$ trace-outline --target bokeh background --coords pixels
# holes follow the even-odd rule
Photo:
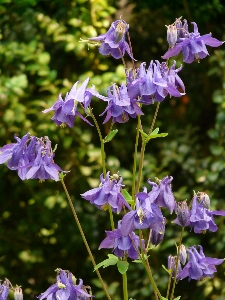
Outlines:
[[[121,17],[130,24],[130,33],[136,65],[144,61],[148,64],[153,59],[160,59],[167,49],[165,25],[173,23],[176,18],[182,16],[190,22],[195,21],[201,34],[212,32],[215,38],[225,41],[225,6],[223,0],[182,0],[109,1],[103,0],[79,0],[75,1],[61,0],[0,0],[1,43],[0,48],[1,68],[0,117],[0,145],[13,142],[14,133],[21,136],[29,132],[33,135],[50,137],[54,145],[58,144],[55,160],[64,170],[71,170],[65,180],[87,237],[97,262],[105,259],[109,251],[104,250],[98,251],[98,246],[105,236],[104,230],[110,230],[108,214],[97,209],[81,198],[80,194],[98,185],[101,172],[100,147],[96,130],[77,118],[74,129],[57,127],[50,119],[52,114],[41,114],[42,110],[51,106],[57,98],[59,93],[65,94],[77,80],[84,80],[88,75],[99,92],[105,95],[107,86],[113,82],[120,83],[125,79],[121,60],[100,56],[97,49],[79,41],[107,31],[111,22]],[[211,209],[225,210],[225,47],[209,48],[210,56],[198,63],[184,65],[180,75],[186,85],[186,95],[179,98],[167,97],[160,107],[156,125],[163,132],[169,132],[168,138],[154,140],[147,146],[143,172],[143,186],[148,178],[173,176],[173,190],[177,201],[191,200],[194,190],[208,193],[211,200]],[[69,269],[78,278],[83,278],[85,284],[91,285],[96,299],[105,299],[72,215],[60,182],[47,181],[41,184],[37,180],[21,181],[15,172],[8,170],[5,165],[0,165],[0,279],[9,278],[13,284],[22,285],[25,299],[35,298],[55,281],[55,268]],[[119,131],[115,139],[106,145],[107,167],[111,172],[120,171],[128,190],[130,190],[136,120],[115,126]],[[217,267],[218,271],[212,280],[197,282],[184,280],[177,285],[176,295],[182,295],[182,299],[201,299],[220,300],[225,299],[225,264]],[[176,217],[167,215],[168,219],[164,241],[151,253],[150,262],[160,289],[166,291],[167,275],[161,264],[167,265],[167,255],[176,253],[174,243],[178,240],[179,228],[170,222]],[[225,218],[215,217],[219,230],[215,233],[197,235],[187,230],[184,235],[185,246],[202,244],[207,256],[225,258]],[[154,299],[151,286],[141,265],[131,264],[128,275],[129,296],[139,300]],[[122,300],[121,277],[113,266],[101,271],[113,299]],[[143,127],[148,131],[155,109],[155,105],[144,108]],[[105,104],[98,100],[93,100],[94,113],[97,117],[105,108]],[[106,124],[101,127],[104,136],[110,125]],[[99,122],[103,123],[103,117],[98,117]],[[182,59],[177,57],[178,66]],[[129,57],[125,56],[129,66]]]

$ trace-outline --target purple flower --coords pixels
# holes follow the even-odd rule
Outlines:
[[[1,284],[0,282],[0,300],[6,300],[8,296],[9,290],[9,281],[7,279]]]
[[[172,277],[174,278],[176,271],[176,266],[177,256],[175,256],[169,255],[168,258],[168,269],[172,271]],[[178,269],[176,278],[178,278],[178,275],[182,270],[181,264],[179,259],[178,262]]]
[[[139,248],[140,244],[139,237],[133,232],[132,232],[127,236],[122,236],[121,229],[121,221],[119,221],[118,224],[118,229],[114,229],[113,231],[106,231],[107,236],[101,243],[99,247],[99,249],[104,248],[113,248],[113,253],[118,257],[122,257],[126,256],[131,258],[133,259],[137,259],[139,255],[138,254],[137,249]]]
[[[15,136],[17,143],[14,143],[6,145],[1,148],[0,159],[0,163],[4,163],[8,160],[7,166],[12,170],[17,170],[19,176],[22,180],[29,179],[41,179],[39,180],[52,179],[58,182],[59,178],[59,171],[64,172],[58,165],[54,163],[53,159],[55,155],[51,147],[51,141],[47,138],[49,137],[39,138],[27,134],[21,139]]]
[[[180,250],[180,255],[179,259],[182,264],[185,265],[187,258],[187,254],[186,247],[182,244],[181,243]]]
[[[60,269],[59,270],[59,274],[57,277],[57,283],[54,284],[49,287],[45,292],[37,297],[41,300],[45,299],[50,300],[59,300],[57,299],[64,300],[87,300],[93,296],[89,294],[88,294],[81,278],[78,285],[75,284],[73,280],[74,278],[73,274],[68,271],[64,271]]]
[[[152,191],[148,193],[148,196],[151,202],[151,203],[155,203],[157,206],[162,207],[167,207],[171,213],[173,212],[176,206],[176,202],[173,195],[171,187],[171,183],[173,179],[172,175],[171,177],[167,176],[162,179],[163,180],[158,180],[158,184],[155,183],[150,181],[150,178],[148,181],[149,184],[152,185]]]
[[[151,231],[150,242],[155,246],[156,246],[161,243],[164,237],[165,231],[165,224],[166,219],[164,217],[164,221],[162,225],[162,229],[159,231],[153,230]]]
[[[63,125],[67,124],[70,128],[74,127],[74,125],[75,117],[78,116],[87,123],[92,126],[92,124],[78,112],[78,104],[84,105],[83,106],[85,110],[91,102],[92,92],[95,93],[94,89],[89,89],[88,90],[87,85],[90,79],[88,77],[82,84],[78,89],[77,86],[78,82],[75,83],[72,88],[70,92],[66,94],[65,101],[62,98],[61,93],[58,98],[58,99],[54,104],[53,106],[48,109],[46,109],[41,112],[46,113],[50,111],[55,111],[54,115],[51,119],[58,125]]]
[[[207,231],[205,230],[209,230],[213,232],[217,231],[218,228],[214,221],[213,215],[225,216],[225,211],[211,211],[210,209],[206,208],[206,204],[208,208],[210,201],[205,197],[205,193],[199,193],[193,198],[192,205],[192,206],[190,214],[190,224],[191,228],[193,228],[195,233],[201,233]]]
[[[110,172],[107,172],[105,180],[102,173],[100,177],[101,183],[99,187],[90,190],[81,195],[84,199],[89,200],[91,204],[95,204],[98,209],[106,209],[108,205],[112,207],[112,211],[116,213],[120,212],[123,206],[125,206],[130,209],[132,209],[130,207],[121,193],[122,181],[122,177],[116,174],[112,176],[109,176]]]
[[[121,84],[121,87],[119,88],[114,84],[108,88],[108,97],[106,97],[99,95],[94,95],[105,101],[108,101],[108,105],[105,110],[100,116],[101,116],[106,113],[107,113],[106,117],[103,124],[106,123],[112,116],[112,122],[124,123],[128,121],[129,120],[129,116],[135,119],[137,115],[143,115],[143,113],[140,108],[138,104],[136,104],[134,99],[131,99],[128,93],[127,88],[124,84]]]
[[[160,232],[163,233],[165,226],[165,219],[162,214],[161,211],[156,204],[152,203],[146,192],[142,192],[137,194],[136,205],[136,209],[129,212],[123,217],[121,231],[123,236],[126,236],[130,234],[133,230],[138,229],[145,229],[149,228],[156,231],[156,232]]]
[[[116,59],[118,59],[122,57],[120,56],[124,56],[125,52],[127,52],[129,56],[133,59],[128,43],[125,40],[125,36],[128,30],[129,26],[124,20],[117,20],[111,24],[110,29],[104,34],[99,35],[98,37],[90,38],[88,39],[91,41],[95,41],[100,43],[99,52],[103,55],[110,55],[110,54]]]
[[[201,252],[198,252],[195,246],[190,247],[187,251],[189,255],[189,259],[187,264],[186,265],[183,269],[183,270],[178,273],[178,279],[183,279],[187,277],[189,277],[189,281],[192,279],[196,280],[200,280],[203,279],[208,276],[212,278],[214,273],[216,270],[215,265],[218,265],[224,262],[224,259],[219,259],[215,258],[207,257],[204,255],[202,246],[199,245],[200,251]]]
[[[186,201],[181,201],[183,202],[179,202],[176,204],[176,208],[177,218],[172,222],[181,226],[188,226],[190,223],[190,212],[187,204]]]
[[[152,60],[147,70],[145,67],[146,63],[142,63],[137,71],[137,75],[135,79],[132,80],[131,72],[130,74],[128,71],[127,76],[128,94],[133,98],[141,97],[140,102],[147,105],[154,103],[154,101],[163,101],[168,94],[175,97],[179,97],[185,93],[178,92],[180,90],[185,91],[185,88],[183,82],[177,73],[183,68],[181,67],[175,70],[176,60],[170,69],[164,61],[161,65],[157,59],[155,62]]]
[[[179,35],[176,44],[166,52],[162,58],[167,59],[173,56],[178,55],[182,50],[183,57],[183,61],[187,63],[192,63],[194,60],[197,61],[204,58],[209,54],[207,50],[206,45],[213,47],[217,47],[223,44],[223,42],[211,37],[211,33],[201,36],[198,31],[198,27],[196,23],[192,22],[194,28],[194,32],[189,33],[188,30],[187,22],[188,21],[184,20],[184,25],[182,28],[182,22],[178,18],[178,25],[176,26],[179,30],[178,29]]]

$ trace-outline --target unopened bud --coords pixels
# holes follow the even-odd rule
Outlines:
[[[14,299],[17,300],[23,300],[23,296],[22,289],[20,287],[16,287],[14,293]]]
[[[186,263],[187,255],[186,249],[184,245],[182,244],[180,247],[180,258],[179,258],[181,263],[184,265]]]
[[[181,226],[188,226],[190,222],[190,212],[187,205],[186,201],[181,201],[183,202],[178,202],[177,205],[177,218]]]
[[[170,47],[173,48],[175,45],[177,41],[177,27],[174,25],[170,25],[166,26],[167,28],[167,40]]]

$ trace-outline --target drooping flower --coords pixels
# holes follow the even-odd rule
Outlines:
[[[178,38],[175,45],[166,52],[162,58],[165,59],[178,55],[182,50],[183,57],[183,61],[187,63],[192,63],[194,60],[197,61],[204,58],[209,54],[207,50],[206,45],[213,47],[218,47],[224,43],[211,37],[211,33],[201,36],[198,31],[198,27],[196,23],[192,22],[194,28],[194,32],[188,32],[187,20],[184,20],[184,24],[182,27],[182,23],[180,19],[174,22],[177,23],[176,27],[178,30]]]
[[[133,232],[126,236],[122,236],[121,229],[121,221],[119,221],[118,224],[118,228],[113,230],[114,231],[106,231],[107,236],[101,243],[99,247],[99,249],[104,248],[113,248],[113,253],[118,257],[129,257],[133,259],[137,259],[139,255],[138,254],[137,250],[139,249],[140,243],[139,237]]]
[[[131,209],[130,207],[121,193],[122,181],[124,179],[116,174],[112,176],[110,176],[110,172],[107,172],[106,177],[104,179],[103,174],[101,174],[100,179],[101,183],[99,187],[97,188],[92,189],[80,195],[85,199],[91,202],[91,204],[95,204],[95,206],[99,209],[107,209],[108,205],[111,206],[113,212],[118,213],[120,212],[123,206],[125,206],[129,209]]]
[[[143,113],[140,108],[135,99],[130,98],[129,94],[128,93],[127,88],[123,83],[119,88],[114,84],[108,88],[108,97],[106,97],[99,95],[94,95],[97,97],[103,100],[108,102],[108,105],[105,110],[100,116],[101,116],[106,113],[107,113],[104,123],[106,123],[111,117],[113,123],[117,122],[120,123],[124,123],[128,121],[129,117],[136,118],[137,115],[143,115]]]
[[[41,300],[45,299],[50,300],[59,300],[57,299],[66,300],[72,299],[75,300],[88,300],[88,299],[93,297],[92,295],[88,294],[86,288],[83,284],[83,283],[82,279],[79,280],[79,284],[77,286],[74,282],[74,277],[72,273],[71,272],[58,269],[59,273],[59,275],[57,275],[57,282],[49,287],[45,292],[37,297]]]
[[[137,71],[136,77],[132,79],[131,71],[126,73],[128,93],[133,99],[141,98],[138,101],[146,105],[154,103],[155,101],[162,102],[168,94],[175,97],[179,97],[183,95],[185,91],[184,83],[178,75],[178,72],[182,69],[182,65],[181,67],[175,70],[176,64],[176,60],[170,69],[165,62],[160,64],[160,62],[152,60],[147,70],[145,61],[142,63]]]
[[[129,25],[123,20],[118,20],[114,22],[113,22],[107,32],[96,37],[90,38],[89,37],[89,41],[99,42],[100,44],[99,50],[100,54],[105,55],[111,55],[116,59],[118,59],[122,57],[120,56],[124,56],[125,52],[127,52],[129,56],[133,59],[128,43],[125,41],[125,37],[127,32],[129,28]]]
[[[165,226],[166,220],[164,217],[164,222],[162,224],[162,229],[159,231],[153,230],[151,231],[150,242],[155,246],[156,246],[161,243],[164,237],[165,231]]]
[[[188,226],[190,223],[190,211],[186,202],[187,201],[181,201],[183,202],[179,202],[176,204],[176,208],[177,218],[172,222],[181,226]]]
[[[28,132],[22,139],[15,136],[17,143],[14,143],[3,146],[0,150],[0,163],[3,163],[7,161],[7,166],[12,170],[17,170],[19,176],[22,180],[29,179],[41,179],[39,180],[52,179],[58,182],[59,178],[59,172],[65,172],[56,164],[55,164],[53,159],[55,155],[51,147],[51,142],[47,136],[43,138],[38,138],[34,136],[30,136]]]
[[[77,88],[78,82],[75,83],[72,88],[70,92],[66,94],[65,100],[63,100],[61,94],[59,96],[57,100],[53,105],[53,106],[41,112],[46,113],[51,111],[55,111],[55,113],[51,119],[58,125],[65,125],[65,124],[72,128],[74,125],[75,117],[78,116],[87,123],[92,126],[92,125],[87,119],[82,116],[78,110],[78,106],[79,104],[83,105],[84,109],[86,109],[89,104],[90,104],[92,95],[92,92],[95,93],[95,89],[89,89],[88,90],[87,85],[90,79],[88,77],[82,84],[79,88]]]
[[[224,262],[224,259],[220,259],[208,257],[205,256],[203,252],[203,247],[199,244],[200,251],[198,252],[195,246],[190,247],[187,251],[189,255],[188,263],[186,265],[183,269],[183,270],[178,273],[178,279],[183,279],[187,277],[189,277],[189,281],[192,279],[197,280],[201,280],[208,276],[212,278],[214,273],[216,272],[215,264],[216,265],[218,265]]]
[[[224,216],[225,216],[225,211],[211,211],[211,210],[207,208],[210,204],[210,200],[208,198],[208,194],[206,199],[205,193],[199,193],[193,198],[192,203],[192,205],[190,215],[190,225],[192,229],[194,229],[195,234],[196,233],[201,233],[206,231],[207,230],[214,232],[218,230],[218,228],[214,221],[213,215]]]
[[[171,213],[173,212],[176,206],[176,202],[173,195],[171,187],[171,183],[173,179],[172,175],[171,177],[167,176],[161,180],[157,180],[158,182],[158,184],[154,182],[151,182],[149,178],[148,182],[151,186],[152,184],[152,192],[151,190],[148,194],[148,196],[151,202],[156,204],[157,206],[162,207],[167,207]]]
[[[142,192],[144,193],[139,193],[137,194],[136,205],[136,209],[129,212],[123,217],[122,222],[121,231],[123,236],[126,236],[136,229],[145,229],[149,228],[157,232],[159,232],[163,233],[165,226],[165,219],[162,214],[161,210],[159,208],[156,204],[151,202],[146,192]]]

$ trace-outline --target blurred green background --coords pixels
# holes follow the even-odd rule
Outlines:
[[[107,86],[114,82],[121,83],[125,78],[121,61],[108,57],[99,56],[98,49],[78,41],[107,31],[111,22],[121,17],[130,24],[130,33],[136,65],[145,60],[147,66],[152,59],[160,59],[167,49],[165,25],[173,23],[176,17],[182,16],[190,22],[195,21],[201,34],[212,32],[214,38],[225,41],[225,7],[222,0],[187,1],[169,0],[128,1],[84,0],[73,1],[61,0],[0,0],[1,43],[0,48],[1,65],[0,120],[0,145],[13,142],[15,133],[21,136],[29,132],[33,135],[41,136],[48,135],[54,145],[58,144],[55,161],[63,170],[71,170],[65,180],[97,263],[106,258],[109,251],[104,250],[98,251],[98,246],[105,236],[104,230],[110,230],[108,214],[93,207],[86,201],[81,199],[80,194],[98,185],[101,166],[99,141],[96,129],[76,118],[74,129],[57,127],[50,119],[52,114],[41,114],[42,110],[51,106],[57,98],[59,93],[65,94],[77,80],[84,80],[88,75],[99,92],[105,95]],[[225,50],[223,46],[217,49],[208,47],[210,55],[199,63],[184,65],[180,75],[186,85],[186,95],[180,98],[167,97],[160,107],[156,126],[160,128],[160,132],[169,132],[168,138],[153,140],[147,147],[143,171],[144,185],[148,178],[173,176],[173,190],[177,201],[191,200],[194,190],[209,193],[211,200],[211,209],[225,210]],[[34,298],[55,281],[55,268],[69,269],[77,278],[82,278],[87,285],[91,285],[96,299],[105,299],[68,205],[60,182],[47,181],[41,184],[37,180],[21,181],[15,172],[8,170],[5,165],[0,165],[0,279],[8,278],[14,284],[22,285],[26,299]],[[106,145],[107,167],[112,172],[120,171],[128,190],[130,189],[136,119],[128,123],[114,126],[119,132],[113,141]],[[177,285],[176,295],[182,295],[182,299],[201,299],[220,300],[225,299],[225,264],[217,267],[218,271],[212,280],[187,283],[187,278]],[[151,254],[150,260],[155,278],[159,280],[159,287],[165,295],[167,275],[160,265],[167,265],[167,256],[175,253],[174,241],[178,240],[179,228],[169,222],[176,217],[168,215],[165,240]],[[200,244],[204,246],[206,256],[225,258],[225,220],[221,217],[215,217],[220,231],[203,235],[197,235],[186,230],[183,241],[187,246]],[[137,264],[132,264],[129,270],[129,296],[138,300],[155,299],[143,268]],[[122,300],[121,277],[113,266],[101,271],[113,299]],[[144,107],[143,128],[148,130],[155,110],[155,105]],[[106,108],[104,103],[94,100],[93,105],[96,117]],[[109,124],[102,127],[103,136],[107,133]],[[98,117],[100,124],[105,119]],[[130,67],[128,55],[125,59]],[[181,56],[176,61],[181,64]]]

